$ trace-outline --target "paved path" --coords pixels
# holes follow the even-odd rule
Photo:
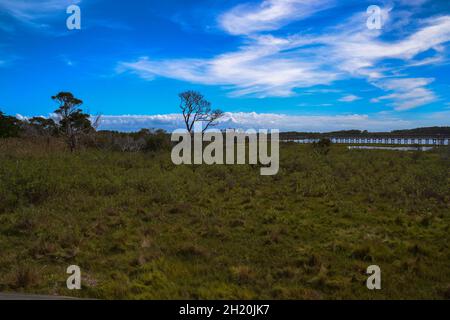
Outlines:
[[[78,298],[60,296],[56,296],[38,295],[23,294],[19,293],[18,294],[14,293],[0,293],[0,300],[75,300]]]

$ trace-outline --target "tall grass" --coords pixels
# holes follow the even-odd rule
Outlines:
[[[351,151],[334,145],[328,154],[316,153],[311,146],[288,144],[281,145],[280,173],[275,176],[260,176],[258,167],[249,165],[221,166],[174,166],[167,151],[152,153],[124,153],[112,151],[84,150],[71,154],[57,141],[1,140],[0,148],[0,290],[106,298],[166,299],[247,298],[305,299],[336,298],[448,298],[450,281],[449,251],[450,194],[449,162],[440,152],[420,153],[363,150]],[[82,269],[82,291],[72,292],[65,288],[66,268],[74,263]],[[372,263],[382,268],[382,291],[367,291],[365,270]]]

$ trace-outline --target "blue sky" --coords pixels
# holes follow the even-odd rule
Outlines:
[[[252,1],[178,0],[153,1],[67,0],[0,0],[0,111],[25,117],[40,115],[49,116],[56,107],[49,97],[60,91],[71,91],[85,102],[84,109],[90,113],[103,115],[102,129],[136,130],[142,127],[160,127],[170,130],[180,126],[177,93],[189,89],[199,90],[217,107],[226,111],[222,127],[275,128],[286,130],[324,131],[342,129],[386,130],[437,125],[450,125],[450,2],[446,0],[351,1],[333,0],[256,0]],[[81,30],[67,30],[67,6],[77,4],[81,10]],[[366,24],[369,16],[366,11],[371,4],[381,8],[381,30],[369,29]]]

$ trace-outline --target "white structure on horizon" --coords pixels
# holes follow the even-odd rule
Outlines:
[[[448,137],[443,138],[429,137],[424,137],[420,138],[414,137],[409,138],[399,137],[333,137],[328,139],[330,139],[332,143],[339,144],[373,144],[396,145],[431,145],[438,146],[443,145],[447,146],[450,145],[450,138]],[[303,144],[307,144],[321,141],[318,139],[305,138],[303,139],[283,140],[289,142],[294,142]]]
[[[450,145],[450,138],[446,137],[447,138],[424,137],[420,138],[412,138],[390,137],[341,137],[337,138],[333,138],[329,139],[334,143],[341,144],[378,144],[401,145],[436,145],[434,146],[443,145]]]

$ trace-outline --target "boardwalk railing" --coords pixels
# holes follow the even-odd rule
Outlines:
[[[395,137],[386,137],[382,138],[378,137],[329,137],[332,143],[339,144],[372,144],[395,145],[425,145],[446,146],[450,145],[450,137],[441,138],[429,137],[414,138],[408,137],[409,138]],[[315,139],[307,138],[301,139],[283,139],[284,142],[294,142],[303,144],[307,144],[317,142],[321,140],[317,138]]]

